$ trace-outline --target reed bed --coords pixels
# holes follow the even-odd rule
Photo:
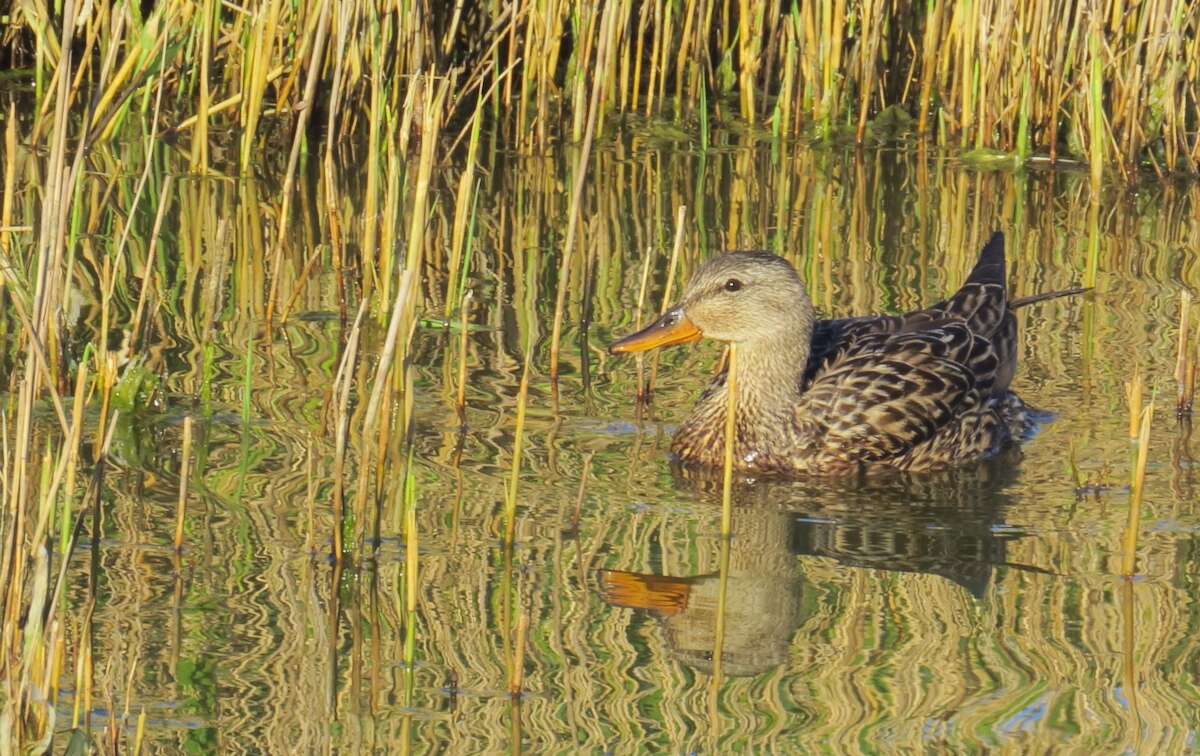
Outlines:
[[[33,141],[47,137],[52,89],[90,92],[85,142],[111,139],[124,121],[147,114],[147,87],[163,83],[168,129],[189,141],[192,168],[203,173],[211,164],[210,135],[234,125],[242,134],[237,160],[242,172],[251,172],[265,149],[290,141],[289,180],[321,115],[329,152],[351,133],[365,136],[377,156],[387,117],[413,104],[406,82],[429,74],[450,81],[446,115],[462,125],[475,112],[485,112],[506,145],[534,153],[557,141],[585,142],[608,122],[634,116],[714,125],[734,120],[768,129],[777,136],[865,142],[911,133],[979,160],[1068,159],[1088,164],[1097,180],[1108,174],[1131,180],[1140,170],[1195,173],[1200,162],[1200,3],[1105,0],[1094,3],[902,3],[879,0],[832,0],[822,3],[700,0],[538,4],[528,0],[432,4],[416,13],[403,3],[325,2],[295,5],[269,0],[240,7],[175,0],[154,5],[146,16],[127,6],[86,6],[86,17],[74,19],[34,4],[12,4],[0,49],[5,64],[30,82],[39,104]],[[60,74],[60,63],[74,54],[80,61]],[[399,131],[411,134],[412,119],[404,115]],[[382,179],[382,161],[367,181]]]

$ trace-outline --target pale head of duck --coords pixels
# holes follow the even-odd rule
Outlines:
[[[680,302],[649,327],[615,342],[610,349],[615,353],[638,352],[704,337],[738,345],[740,351],[757,351],[763,348],[806,351],[815,315],[812,304],[802,281],[792,265],[781,257],[765,252],[731,252],[712,258],[698,269],[688,284]]]

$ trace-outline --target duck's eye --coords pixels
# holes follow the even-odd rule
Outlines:
[[[725,290],[731,292],[735,292],[741,289],[743,284],[739,279],[731,278],[726,282],[724,286]]]

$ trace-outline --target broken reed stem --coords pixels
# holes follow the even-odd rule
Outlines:
[[[527,612],[523,612],[519,618],[516,633],[512,665],[508,687],[509,694],[514,698],[518,698],[522,695],[523,687],[523,680],[526,639],[529,623],[529,616]]]
[[[1155,402],[1151,401],[1142,412],[1138,441],[1138,448],[1135,466],[1131,484],[1130,502],[1127,525],[1124,533],[1122,555],[1122,576],[1131,577],[1136,573],[1136,553],[1146,470],[1149,448],[1149,437]]]
[[[1127,401],[1129,408],[1129,439],[1138,439],[1140,429],[1140,414],[1142,410],[1143,386],[1140,370],[1135,370],[1132,380],[1125,384]]]
[[[653,255],[652,250],[648,248],[644,257],[638,295],[635,312],[635,331],[640,331],[642,324],[642,316],[650,266]],[[636,393],[637,400],[640,404],[646,399],[646,386],[644,382],[644,355],[641,351],[635,355],[637,388]]]
[[[174,546],[176,553],[182,550],[189,475],[189,465],[192,441],[193,418],[188,414],[183,420],[183,435],[180,468],[180,482],[176,513],[176,521],[174,539]]]
[[[724,452],[721,532],[722,538],[729,538],[731,533],[732,488],[734,457],[734,448],[736,437],[737,375],[736,344],[730,343],[727,350],[728,358],[728,367],[726,375],[727,399],[724,434]]]
[[[456,403],[456,410],[460,425],[460,430],[465,430],[467,426],[465,406],[465,398],[467,375],[466,363],[468,340],[468,307],[473,295],[471,291],[467,291],[462,300],[460,308],[460,326],[458,364],[458,379]]]
[[[513,457],[511,475],[505,503],[505,517],[504,542],[506,546],[512,546],[515,528],[515,516],[518,487],[529,381],[530,365],[533,343],[531,337],[526,347],[524,365],[518,393],[516,422]]]
[[[680,254],[685,234],[686,205],[680,205],[677,210],[674,241],[669,261],[665,288],[659,311],[660,317],[665,314],[672,302],[673,286]],[[648,399],[652,397],[657,374],[661,350],[655,350],[652,358],[650,376],[647,383],[645,392]]]

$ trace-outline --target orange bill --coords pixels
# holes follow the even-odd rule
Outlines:
[[[629,608],[651,610],[665,616],[671,616],[686,610],[690,588],[689,579],[611,570],[600,570],[598,576],[604,600],[611,605]]]
[[[700,338],[701,332],[684,313],[681,308],[675,306],[656,321],[642,330],[618,340],[610,346],[610,352],[614,354],[643,352],[655,348],[690,342]]]

